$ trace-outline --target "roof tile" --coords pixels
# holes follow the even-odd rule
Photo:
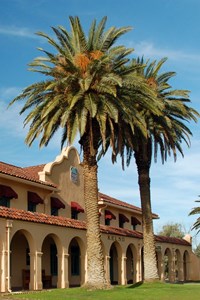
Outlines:
[[[115,198],[114,198],[102,193],[99,193],[99,200],[102,200],[108,203],[112,204],[126,208],[133,209],[131,210],[137,211],[141,214],[142,211],[141,208],[128,203],[122,201]],[[157,214],[153,213],[153,218],[159,218]]]
[[[56,185],[51,183],[52,182],[46,182],[39,180],[39,177],[38,172],[42,170],[44,166],[45,165],[41,165],[32,167],[27,167],[25,168],[19,167],[9,164],[2,162],[0,162],[0,173],[23,179],[34,182],[44,185],[54,187],[56,187]]]
[[[66,217],[56,216],[47,215],[43,213],[32,212],[18,209],[14,208],[9,208],[0,206],[0,217],[9,219],[14,220],[18,220],[30,222],[43,224],[54,225],[64,227],[86,230],[86,222],[67,218]],[[142,232],[127,229],[103,225],[101,225],[101,232],[107,234],[113,234],[117,235],[138,238],[142,240],[143,236]],[[190,246],[192,245],[183,239],[176,238],[170,237],[159,236],[155,236],[155,240],[158,242],[162,242]]]

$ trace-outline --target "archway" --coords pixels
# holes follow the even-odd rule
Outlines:
[[[29,289],[30,279],[30,254],[29,256],[31,245],[33,243],[30,242],[31,238],[31,234],[24,230],[18,230],[14,235],[11,241],[10,250],[10,267],[11,285],[11,289],[14,290]],[[26,271],[27,271],[29,275],[27,279],[28,280],[25,280],[24,275]]]
[[[180,251],[177,249],[176,248],[175,255],[175,281],[181,281],[184,279],[182,278],[183,272],[183,267]]]
[[[126,253],[126,271],[127,283],[130,284],[135,283],[136,281],[136,261],[137,255],[135,246],[132,244],[128,246]]]
[[[162,264],[162,256],[161,249],[158,247],[157,246],[156,253],[156,259],[157,265],[158,275],[160,280],[163,280]]]
[[[172,254],[169,248],[167,248],[164,253],[164,264],[163,269],[164,267],[164,277],[165,281],[172,281],[172,271],[173,273],[172,266]]]
[[[68,249],[69,257],[68,275],[69,281],[69,285],[70,287],[74,287],[81,286],[84,281],[83,277],[84,269],[83,271],[84,262],[83,247],[81,239],[77,237],[76,237],[72,239],[69,245],[69,251]]]
[[[111,284],[115,285],[120,284],[121,284],[121,266],[120,261],[121,263],[122,254],[121,247],[118,242],[115,242],[111,245],[109,254],[110,258],[110,280]]]
[[[58,249],[56,241],[56,236],[49,234],[51,235],[46,236],[43,242],[42,247],[42,278],[43,288],[48,288],[52,287],[55,288],[57,287],[58,275]]]

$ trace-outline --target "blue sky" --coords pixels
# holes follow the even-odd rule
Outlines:
[[[41,79],[39,75],[28,71],[28,63],[41,54],[36,47],[48,47],[40,37],[36,36],[35,32],[42,31],[52,35],[51,26],[63,25],[69,29],[69,16],[79,16],[86,32],[95,17],[98,21],[104,16],[108,16],[107,27],[133,26],[133,30],[121,38],[120,42],[128,47],[134,47],[133,57],[144,55],[145,58],[158,59],[168,56],[168,60],[163,71],[175,71],[178,75],[170,82],[174,88],[187,89],[191,91],[190,97],[194,108],[200,111],[200,20],[199,16],[200,6],[199,0],[103,0],[99,1],[91,0],[39,0],[35,1],[29,0],[0,0],[0,110],[1,114],[0,123],[0,160],[14,165],[23,166],[36,165],[54,160],[60,151],[60,137],[59,132],[47,148],[39,149],[37,142],[30,148],[25,145],[24,141],[28,128],[23,129],[23,122],[24,116],[19,116],[19,111],[22,104],[17,103],[7,110],[8,103],[25,87]],[[159,215],[161,219],[154,222],[155,233],[166,223],[177,222],[182,224],[187,232],[189,232],[194,236],[196,232],[190,232],[190,228],[196,218],[188,216],[189,211],[196,205],[195,201],[200,193],[200,124],[191,123],[189,126],[193,133],[191,149],[184,147],[185,157],[179,156],[176,164],[171,157],[164,166],[159,162],[152,165],[151,176],[152,198],[152,210]],[[114,166],[111,162],[108,154],[99,164],[99,187],[101,192],[136,205],[140,206],[136,167],[134,161],[127,170],[122,171],[120,161]],[[195,244],[200,242],[200,237],[194,239]]]

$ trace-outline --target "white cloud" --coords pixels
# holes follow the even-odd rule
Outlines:
[[[18,103],[15,104],[9,108],[8,107],[7,103],[0,101],[1,120],[0,125],[0,131],[1,129],[2,133],[9,132],[9,135],[16,135],[21,137],[26,135],[24,134],[26,133],[23,126],[23,117],[19,115],[19,113],[22,107],[22,105]]]
[[[38,36],[37,36],[28,28],[23,27],[21,28],[14,26],[0,26],[0,34],[11,36],[14,36],[26,38],[38,39]]]
[[[10,101],[19,94],[22,90],[22,88],[18,87],[10,87],[6,88],[0,88],[0,97],[1,101],[9,100]]]
[[[146,57],[156,57],[160,58],[167,57],[171,60],[176,61],[187,61],[187,60],[194,63],[200,63],[200,55],[195,53],[187,53],[180,50],[176,50],[167,48],[161,48],[156,46],[153,42],[141,41],[141,42],[134,44],[135,54],[140,55],[140,56],[143,55]]]

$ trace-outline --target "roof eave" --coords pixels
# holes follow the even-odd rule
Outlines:
[[[14,175],[4,174],[6,173],[0,173],[0,177],[11,180],[15,180],[13,181],[27,184],[37,187],[56,192],[60,191],[59,190],[58,188],[50,185],[50,183],[48,186],[48,183],[36,182],[32,180],[21,178]]]

